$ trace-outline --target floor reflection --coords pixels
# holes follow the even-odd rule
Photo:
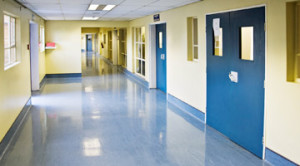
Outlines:
[[[146,89],[120,73],[103,58],[92,53],[83,54],[83,78],[54,78],[48,79],[46,84],[40,94],[33,96],[33,106],[5,156],[0,162],[0,166],[32,166],[51,166],[55,165],[62,166],[102,165],[107,166],[177,166],[186,165],[190,166],[209,165],[266,165],[264,162],[230,141],[220,134],[178,108],[167,102],[165,94],[160,91]]]

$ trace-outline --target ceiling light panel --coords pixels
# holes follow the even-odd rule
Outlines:
[[[93,11],[98,10],[96,9],[100,6],[97,4],[91,4],[88,9],[88,10]]]
[[[116,5],[108,5],[102,9],[108,11],[113,9]]]
[[[81,19],[83,20],[96,20],[100,18],[98,17],[88,17],[86,16]]]

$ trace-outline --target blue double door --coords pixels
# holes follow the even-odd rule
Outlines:
[[[233,141],[259,157],[263,157],[263,137],[264,115],[264,95],[265,65],[265,32],[264,28],[265,22],[265,7],[244,10],[210,15],[206,16],[207,34],[207,124],[221,132]],[[246,60],[242,59],[242,39],[243,37],[242,28],[253,27],[253,60]],[[216,44],[215,31],[213,27],[213,22],[218,22],[220,19],[220,28],[222,28],[223,44],[223,52],[222,56],[216,56],[215,50]],[[229,76],[233,77],[238,79],[230,79]],[[234,72],[236,75],[230,75]]]
[[[156,26],[156,80],[157,88],[166,93],[167,89],[167,71],[166,66],[167,60],[166,47],[166,24],[159,24],[157,25]]]

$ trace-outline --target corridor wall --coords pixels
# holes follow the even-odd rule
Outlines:
[[[0,1],[0,39],[1,37],[0,44],[1,55],[0,62],[0,92],[1,90],[0,97],[0,143],[18,116],[24,106],[27,102],[31,96],[30,73],[30,53],[26,46],[30,43],[29,36],[29,24],[30,20],[35,22],[40,25],[44,25],[44,20],[40,17],[29,10],[23,7],[18,4],[12,0],[7,0],[3,1]],[[19,56],[19,63],[12,67],[4,71],[4,19],[4,12],[17,18],[17,25],[20,29],[16,33],[17,36],[20,35],[20,40],[17,40],[17,53]],[[40,52],[39,65],[39,71],[40,81],[44,78],[45,72],[45,61],[44,52]]]
[[[221,0],[210,0],[206,1],[202,1],[160,13],[160,22],[167,22],[167,92],[194,107],[206,113],[206,26],[211,26],[205,24],[206,14],[266,5],[266,41],[266,67],[265,96],[265,133],[264,142],[267,148],[268,148],[300,165],[300,132],[297,127],[300,123],[299,119],[300,115],[300,83],[286,82],[286,71],[287,67],[286,58],[286,3],[292,0],[254,0],[250,1],[230,0],[225,1]],[[187,61],[187,17],[198,17],[199,61]],[[150,82],[150,68],[149,63],[150,59],[149,50],[149,25],[155,23],[152,15],[130,21],[129,27],[128,36],[133,36],[132,28],[146,26],[146,75],[145,79]],[[128,42],[128,70],[133,71],[135,70],[133,59],[134,52],[131,38]]]

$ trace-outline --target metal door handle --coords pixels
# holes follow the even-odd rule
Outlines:
[[[161,54],[161,60],[165,60],[165,54]]]

